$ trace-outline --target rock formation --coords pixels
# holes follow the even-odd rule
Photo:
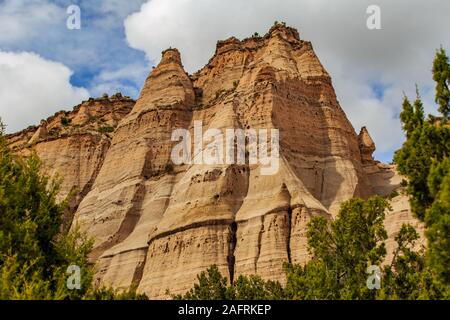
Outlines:
[[[370,135],[366,127],[362,127],[359,136],[358,135],[359,146],[361,154],[361,159],[363,164],[374,162],[373,156],[372,155],[376,148],[375,144]]]
[[[311,43],[301,40],[297,31],[282,24],[275,24],[265,36],[240,40],[233,38],[218,42],[215,54],[201,70],[190,76],[184,71],[179,53],[175,48],[164,51],[160,62],[147,78],[139,98],[131,111],[132,101],[107,102],[108,110],[117,110],[96,118],[96,130],[83,128],[81,137],[73,132],[64,137],[54,135],[56,116],[39,127],[10,137],[11,145],[18,150],[28,150],[33,144],[51,173],[61,170],[65,173],[62,197],[75,187],[81,190],[73,223],[95,239],[95,247],[91,258],[97,262],[97,281],[119,288],[126,288],[133,284],[152,298],[165,298],[167,289],[174,294],[181,293],[192,286],[197,274],[214,264],[231,280],[241,274],[258,274],[264,278],[284,281],[283,262],[304,263],[308,258],[306,247],[306,225],[311,217],[319,215],[334,219],[343,201],[355,196],[365,198],[374,194],[386,196],[399,188],[401,180],[394,167],[377,163],[372,157],[375,146],[366,128],[358,136],[338,103],[330,77],[313,51]],[[172,131],[181,128],[188,129],[194,136],[194,124],[201,120],[205,129],[279,129],[280,170],[274,175],[261,175],[261,164],[249,163],[207,165],[193,162],[174,165],[171,161],[171,152],[177,142],[171,140]],[[403,222],[413,221],[405,195],[399,195],[394,201],[396,209],[388,215],[387,224],[391,252],[394,237]],[[104,110],[106,104],[91,101],[83,104],[67,118],[73,123],[88,123],[93,109]],[[98,134],[98,124],[104,116],[118,126],[113,134]]]
[[[104,158],[109,147],[114,129],[122,118],[130,112],[136,101],[118,94],[110,98],[91,99],[77,106],[70,112],[59,112],[41,123],[38,127],[31,127],[21,132],[8,136],[9,146],[15,151],[25,156],[30,154],[31,150],[35,150],[42,162],[44,173],[50,177],[61,181],[60,190],[58,197],[61,200],[66,198],[70,193],[74,192],[70,205],[69,211],[73,212],[81,200],[89,191],[103,162]]]

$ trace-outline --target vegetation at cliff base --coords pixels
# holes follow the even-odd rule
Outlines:
[[[266,281],[255,275],[245,276],[241,275],[233,284],[228,284],[227,278],[221,275],[217,266],[213,266],[199,275],[197,283],[184,295],[172,296],[177,299],[198,300],[248,300],[261,299],[268,300],[291,299],[299,300],[348,299],[403,299],[418,298],[421,283],[416,278],[422,272],[424,264],[421,253],[411,250],[419,236],[412,226],[404,225],[396,238],[397,246],[392,264],[384,267],[380,272],[385,275],[376,291],[368,286],[368,267],[381,265],[386,253],[384,241],[387,237],[383,223],[385,212],[389,209],[387,201],[380,197],[373,197],[365,201],[358,199],[352,199],[344,203],[335,221],[329,221],[322,217],[313,217],[308,226],[308,248],[312,258],[305,265],[293,264],[285,264],[286,282],[284,286],[275,281]]]
[[[366,201],[355,198],[343,203],[336,219],[330,222],[324,217],[314,217],[309,224],[307,233],[308,241],[308,248],[312,259],[304,266],[298,265],[288,265],[286,291],[288,296],[294,299],[371,299],[375,298],[376,290],[370,290],[367,285],[367,267],[380,265],[386,254],[385,246],[383,241],[388,237],[383,224],[388,202],[380,197],[373,197]]]
[[[247,276],[240,276],[232,285],[228,285],[228,279],[221,274],[217,266],[213,265],[197,277],[198,283],[184,295],[172,295],[172,298],[178,300],[263,300],[279,300],[285,298],[283,288],[279,282],[273,281],[265,281],[260,277],[255,275]]]

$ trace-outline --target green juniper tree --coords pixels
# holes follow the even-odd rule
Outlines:
[[[423,290],[421,279],[425,264],[423,250],[414,250],[415,243],[419,238],[417,231],[410,225],[403,225],[395,239],[397,246],[394,252],[392,262],[383,268],[383,274],[381,290],[377,294],[377,298],[382,299],[419,299]]]
[[[431,116],[424,118],[420,97],[417,96],[413,109],[407,98],[404,99],[403,110],[400,117],[407,138],[401,149],[396,152],[394,159],[398,166],[399,171],[408,178],[408,185],[407,189],[412,210],[419,219],[425,222],[428,249],[426,253],[425,268],[422,279],[423,287],[420,297],[433,299],[450,298],[450,159],[450,127],[447,121],[450,101],[449,88],[450,66],[445,52],[442,48],[437,51],[433,66],[433,78],[436,83],[436,98],[442,117],[438,118]]]
[[[181,299],[186,300],[279,300],[284,298],[284,290],[280,283],[275,281],[264,281],[261,277],[253,275],[249,276],[239,276],[237,280],[232,284],[228,284],[228,279],[221,274],[217,266],[213,265],[206,270],[200,273],[197,277],[197,282],[188,292],[183,295],[172,295],[172,298],[179,300]]]
[[[439,107],[439,112],[442,114],[445,121],[447,120],[450,109],[450,66],[448,57],[445,51],[442,47],[436,52],[436,56],[433,65],[433,79],[436,83],[436,95],[435,100]]]
[[[180,300],[180,299],[187,300],[231,300],[233,297],[230,289],[228,285],[228,281],[226,277],[222,276],[217,266],[213,265],[207,270],[200,273],[197,277],[198,283],[194,284],[194,287],[188,291],[185,295],[173,295],[172,298]]]
[[[384,241],[387,237],[386,231],[383,224],[385,213],[389,206],[387,201],[380,197],[373,197],[366,201],[355,198],[343,203],[336,219],[331,222],[322,217],[314,217],[309,224],[307,233],[308,241],[308,248],[312,259],[305,265],[287,265],[287,277],[286,294],[293,299],[373,299],[376,295],[376,290],[370,290],[367,286],[367,267],[374,265],[380,265],[386,253]]]
[[[58,185],[39,173],[40,165],[38,158],[35,154],[25,159],[12,154],[9,150],[2,131],[0,137],[0,274],[1,278],[0,287],[0,299],[47,299],[73,297],[78,297],[86,292],[86,286],[79,291],[70,292],[66,290],[62,279],[64,266],[77,262],[82,269],[83,279],[90,281],[90,272],[88,267],[87,258],[83,259],[83,254],[90,250],[90,243],[67,243],[74,238],[72,234],[67,233],[59,234],[65,203],[57,203],[55,199],[58,191]],[[64,245],[67,250],[61,250]]]
[[[177,299],[200,300],[213,300],[294,299],[308,300],[327,299],[410,299],[417,298],[421,290],[419,278],[423,270],[424,261],[422,253],[413,251],[418,235],[411,226],[404,225],[396,238],[397,245],[391,265],[384,267],[382,273],[381,290],[372,290],[367,286],[368,266],[380,266],[385,257],[386,252],[384,242],[387,236],[383,224],[385,212],[389,209],[387,200],[380,197],[373,197],[365,201],[358,199],[352,199],[343,203],[340,211],[334,222],[321,217],[314,217],[308,225],[308,247],[312,257],[306,265],[286,264],[286,283],[284,287],[279,282],[263,280],[260,276],[241,276],[230,286],[226,277],[222,276],[217,267],[213,266],[198,276],[198,282],[185,295],[173,296]]]

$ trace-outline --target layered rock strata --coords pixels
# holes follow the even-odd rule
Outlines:
[[[71,194],[70,211],[74,212],[82,198],[89,192],[101,166],[111,142],[111,138],[117,125],[133,108],[135,101],[127,97],[118,94],[111,97],[105,97],[97,99],[91,99],[82,103],[69,112],[62,111],[47,119],[42,121],[39,126],[29,128],[16,134],[8,135],[8,140],[10,148],[19,154],[27,156],[34,150],[41,160],[44,173],[53,179],[60,181],[60,191],[57,198],[61,201]]]
[[[215,54],[201,70],[190,76],[184,71],[179,53],[175,48],[164,51],[160,62],[147,78],[139,98],[131,111],[122,113],[111,139],[97,136],[84,139],[67,137],[68,153],[80,167],[69,166],[77,176],[66,176],[63,196],[76,185],[83,189],[73,222],[96,241],[92,259],[97,262],[96,282],[121,288],[135,285],[152,298],[166,298],[168,289],[173,294],[182,293],[192,286],[198,274],[214,263],[231,281],[241,274],[257,274],[266,279],[284,281],[283,262],[305,263],[308,259],[306,244],[306,226],[311,217],[319,215],[332,219],[337,215],[341,202],[354,197],[366,197],[376,194],[387,196],[400,187],[401,179],[393,166],[387,166],[373,160],[374,143],[365,127],[358,136],[337,101],[330,77],[313,51],[311,43],[301,40],[297,31],[282,24],[275,24],[265,36],[240,40],[233,38],[218,42]],[[179,141],[172,141],[172,135],[176,129],[186,129],[194,138],[198,122],[203,125],[203,132],[213,128],[225,133],[226,129],[256,130],[279,129],[279,165],[274,175],[262,175],[263,164],[249,161],[247,145],[245,162],[225,162],[212,165],[194,160],[210,152],[207,142],[200,147],[192,142],[192,159],[175,165],[170,155]],[[395,208],[385,220],[390,238],[388,250],[393,251],[393,239],[404,222],[414,222],[404,194],[393,199]],[[22,140],[31,145],[46,139],[53,127],[42,124],[38,129],[20,134],[27,139],[11,138],[11,145],[18,149]],[[40,142],[35,145],[47,168],[50,163],[69,162],[48,142],[39,149]],[[76,140],[84,148],[69,144],[70,139]],[[78,158],[88,160],[85,170]]]

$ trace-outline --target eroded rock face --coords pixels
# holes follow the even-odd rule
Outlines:
[[[364,164],[370,163],[374,162],[373,155],[372,157],[374,150],[375,152],[376,148],[375,144],[370,135],[366,127],[362,127],[358,137],[359,146],[361,154],[361,159]]]
[[[58,195],[59,201],[64,199],[73,191],[75,195],[70,202],[70,211],[74,211],[83,197],[89,192],[96,177],[102,165],[111,141],[113,133],[120,120],[132,110],[135,101],[119,94],[109,98],[91,99],[77,106],[70,112],[59,112],[47,120],[43,120],[38,127],[31,127],[21,132],[8,136],[9,145],[13,151],[26,156],[34,149],[42,162],[44,173],[50,177],[61,181],[60,191]]]
[[[118,288],[127,288],[133,284],[152,298],[165,298],[167,289],[173,294],[182,293],[191,287],[199,273],[214,264],[231,280],[242,274],[258,274],[264,278],[284,281],[283,262],[305,263],[308,259],[306,244],[306,226],[311,217],[319,215],[332,219],[337,215],[341,202],[355,196],[365,198],[373,194],[388,195],[400,186],[401,179],[393,168],[376,162],[371,158],[375,147],[366,128],[358,136],[337,101],[330,77],[321,64],[309,42],[301,40],[297,31],[278,23],[263,37],[253,37],[241,41],[235,38],[218,42],[215,54],[204,68],[190,76],[183,69],[180,54],[175,48],[164,51],[160,63],[150,74],[132,111],[123,113],[111,140],[100,136],[89,136],[86,141],[72,136],[56,139],[54,143],[68,143],[67,152],[79,166],[79,180],[70,177],[66,187],[88,185],[72,221],[96,241],[92,257],[97,263],[97,281]],[[194,137],[194,125],[200,121],[204,129],[279,129],[280,153],[279,169],[274,175],[261,175],[261,164],[250,163],[210,165],[195,163],[175,165],[171,162],[171,153],[176,143],[170,138],[175,129],[187,129]],[[387,227],[392,240],[400,228],[399,221],[414,221],[402,196],[397,209],[387,218]],[[37,146],[46,166],[67,160],[50,141],[41,147]],[[52,135],[51,123],[44,123],[38,129],[22,133],[23,141],[34,143]],[[80,108],[73,121],[86,121],[90,116]],[[18,146],[20,139],[11,136],[11,145]],[[90,159],[84,166],[78,159]],[[70,140],[77,140],[81,147],[73,144]],[[81,179],[81,172],[86,172],[86,178]]]

